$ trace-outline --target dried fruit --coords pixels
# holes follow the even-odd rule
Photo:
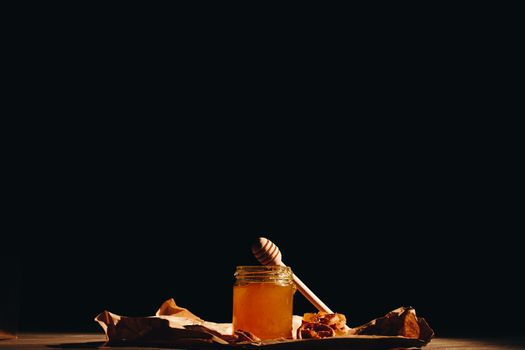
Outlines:
[[[307,322],[308,323],[303,323],[297,331],[297,338],[300,339],[312,339],[310,338],[316,339],[335,336],[335,331],[329,326],[324,324]]]
[[[300,339],[315,338],[315,339],[327,337],[332,337],[338,335],[346,335],[346,318],[343,314],[335,313],[330,314],[321,311],[317,313],[305,313],[302,320],[302,324],[297,331],[297,338]]]

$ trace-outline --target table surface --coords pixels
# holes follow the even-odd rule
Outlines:
[[[101,348],[110,349],[109,347],[103,347],[105,337],[103,334],[89,333],[25,333],[19,335],[18,339],[0,341],[0,350],[8,350],[38,349],[42,350],[59,349],[76,349],[80,350]],[[432,340],[423,350],[464,350],[468,349],[477,350],[525,350],[525,338],[521,337],[519,338],[471,339],[449,338],[437,338]],[[143,350],[148,349],[157,349],[152,348],[118,347],[111,349],[125,350],[139,349]]]

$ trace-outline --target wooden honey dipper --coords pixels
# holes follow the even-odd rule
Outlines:
[[[276,245],[268,239],[261,237],[252,245],[252,252],[259,262],[263,265],[275,265],[286,266],[282,261],[282,254]],[[334,313],[330,308],[319,299],[294,273],[293,276],[293,280],[297,288],[305,298],[320,311],[323,311],[330,314]]]

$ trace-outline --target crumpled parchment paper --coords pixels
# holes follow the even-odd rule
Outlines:
[[[177,305],[174,299],[169,299],[162,304],[154,316],[146,317],[132,317],[120,316],[107,311],[100,313],[95,319],[103,329],[108,340],[106,345],[158,346],[183,347],[187,346],[261,344],[258,338],[246,332],[238,332],[232,334],[232,323],[216,323],[203,320],[186,309]],[[417,318],[414,309],[410,307],[402,307],[359,327],[351,328],[348,333],[348,337],[371,336],[400,336],[416,340],[423,346],[430,341],[434,333],[424,319]],[[293,316],[293,335],[301,324],[302,316]]]

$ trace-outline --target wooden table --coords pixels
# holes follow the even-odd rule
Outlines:
[[[0,350],[12,350],[37,349],[41,350],[62,349],[82,350],[89,349],[95,349],[101,347],[105,349],[126,350],[140,349],[143,350],[157,348],[142,348],[120,347],[115,348],[103,347],[105,336],[102,334],[93,333],[89,334],[81,333],[28,333],[19,335],[19,338],[14,340],[4,340],[0,341]],[[432,340],[423,350],[465,350],[469,349],[474,350],[525,350],[525,337],[520,338],[475,339],[455,339],[437,338]]]

